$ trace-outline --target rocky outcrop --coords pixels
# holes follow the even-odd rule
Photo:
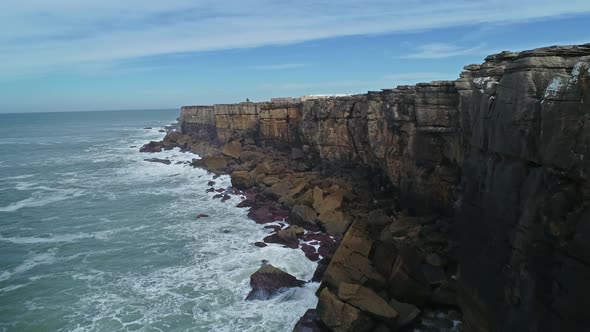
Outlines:
[[[269,264],[265,264],[252,275],[250,279],[250,283],[252,290],[247,296],[246,300],[266,300],[289,288],[300,287],[306,283],[289,274]]]
[[[466,331],[577,331],[587,329],[583,311],[590,302],[590,289],[585,282],[590,274],[590,44],[577,46],[551,47],[517,53],[505,52],[486,58],[484,64],[467,66],[458,80],[424,83],[346,97],[321,99],[290,104],[254,103],[183,109],[183,131],[194,136],[205,137],[224,147],[225,168],[233,170],[232,180],[237,187],[256,187],[287,209],[292,222],[308,229],[319,228],[344,237],[336,253],[321,265],[325,269],[316,316],[334,331],[394,330],[419,319],[417,312],[426,305],[461,305]],[[269,223],[280,207],[254,203],[251,214]],[[153,152],[170,146],[149,143],[144,150]],[[196,145],[178,136],[175,140],[194,149]],[[269,148],[282,152],[282,159],[276,159]],[[329,176],[347,181],[321,182]]]

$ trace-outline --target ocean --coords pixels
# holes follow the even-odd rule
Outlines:
[[[249,279],[265,260],[303,280],[310,280],[317,265],[304,257],[303,251],[288,249],[275,244],[261,249],[252,245],[270,232],[246,217],[247,210],[234,207],[242,198],[234,195],[227,203],[212,199],[213,193],[205,192],[213,175],[180,162],[189,161],[199,156],[176,149],[152,155],[138,152],[140,146],[151,140],[161,140],[165,134],[158,130],[176,120],[179,110],[125,111],[17,114],[0,114],[0,331],[290,331],[300,316],[309,308],[315,307],[317,283],[311,283],[267,301],[243,301],[250,290]],[[172,166],[143,161],[149,157],[171,158]],[[215,188],[230,186],[229,176],[217,178]],[[200,213],[207,214],[208,218],[196,219]]]

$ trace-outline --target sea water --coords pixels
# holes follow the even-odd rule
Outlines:
[[[309,284],[266,301],[243,301],[250,290],[249,277],[265,260],[303,280],[310,280],[317,264],[307,260],[302,252],[273,245],[260,249],[253,245],[269,232],[246,217],[247,210],[234,207],[242,198],[234,195],[228,202],[212,199],[213,194],[205,192],[213,175],[183,163],[199,156],[174,150],[153,154],[138,153],[139,147],[150,140],[161,140],[165,134],[158,130],[176,120],[179,110],[128,111],[18,114],[0,114],[0,331],[290,331],[299,317],[309,308],[315,307],[317,284]],[[149,157],[170,158],[172,166],[143,161]],[[217,178],[215,188],[230,187],[229,177]],[[196,219],[197,214],[208,214],[208,218]]]

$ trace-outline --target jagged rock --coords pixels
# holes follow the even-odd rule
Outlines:
[[[295,225],[299,225],[303,227],[312,229],[317,228],[316,219],[317,216],[315,211],[311,208],[307,206],[303,205],[295,205],[291,210],[289,218],[291,223]]]
[[[283,290],[288,288],[299,287],[305,284],[305,282],[269,264],[265,264],[254,273],[250,278],[250,284],[252,290],[245,299],[248,300],[265,300],[274,296]]]
[[[343,301],[350,304],[371,315],[388,322],[394,323],[399,315],[397,311],[393,308],[382,298],[370,289],[357,284],[341,283],[338,289],[338,297]]]
[[[341,301],[325,287],[320,294],[317,309],[316,309],[318,317],[334,332],[359,332],[370,331],[373,326],[372,322],[369,317],[364,314],[358,309]]]
[[[161,142],[150,141],[150,142],[142,146],[139,151],[142,152],[154,153],[155,152],[161,152],[162,150],[162,146]]]
[[[231,177],[232,186],[238,189],[248,189],[252,184],[252,180],[249,173],[246,171],[236,171],[232,172]]]
[[[319,318],[315,309],[308,309],[305,313],[299,320],[294,327],[293,332],[327,332],[329,331],[323,324]]]
[[[358,284],[370,283],[374,285],[385,286],[385,279],[375,268],[369,257],[373,244],[373,240],[361,223],[355,221],[347,232],[335,253],[328,267],[324,276],[323,283],[330,288],[335,289],[343,282]]]
[[[337,234],[339,235],[344,233],[350,224],[350,220],[344,216],[344,215],[341,211],[329,210],[320,214],[317,218],[318,221],[324,230],[330,234]]]

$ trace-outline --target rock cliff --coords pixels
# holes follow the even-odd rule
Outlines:
[[[579,331],[588,329],[584,311],[590,304],[590,288],[585,281],[590,279],[590,44],[576,46],[550,47],[517,53],[505,52],[487,57],[482,65],[467,65],[457,81],[436,81],[346,97],[311,100],[298,103],[245,103],[226,105],[182,107],[181,131],[198,139],[221,145],[231,153],[229,143],[239,138],[260,146],[290,153],[293,160],[302,159],[303,166],[323,173],[362,172],[371,186],[395,191],[403,213],[384,220],[371,215],[352,223],[324,276],[316,315],[332,330],[346,331],[375,328],[383,330],[398,328],[425,303],[460,303],[466,331]],[[457,264],[438,264],[427,248],[434,239],[424,230],[439,227],[440,223],[430,224],[426,216],[432,213],[453,218],[450,252]],[[418,250],[400,239],[400,229],[405,237],[414,232]],[[456,273],[457,283],[447,276]]]

